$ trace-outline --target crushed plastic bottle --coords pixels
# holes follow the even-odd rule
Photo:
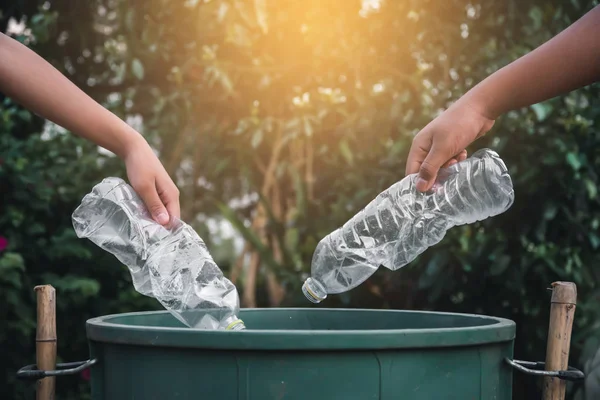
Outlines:
[[[87,194],[72,215],[73,225],[78,238],[87,238],[104,250],[112,254],[129,269],[135,289],[142,294],[156,299],[179,320],[190,328],[214,330],[235,330],[246,329],[243,323],[237,316],[239,312],[239,297],[235,285],[225,277],[212,258],[204,242],[190,226],[178,219],[174,219],[167,228],[153,220],[143,202],[129,184],[119,178],[106,178]]]
[[[311,302],[318,303],[324,300],[328,294],[342,293],[358,286],[371,276],[381,265],[391,270],[397,270],[411,262],[425,250],[441,241],[448,230],[454,226],[473,223],[506,212],[514,202],[514,190],[506,166],[497,153],[489,149],[481,149],[465,160],[450,167],[441,170],[433,188],[426,193],[417,192],[415,185],[417,174],[409,175],[380,194],[363,209],[340,228],[331,233],[319,242],[312,258],[311,275],[302,286],[303,293]]]

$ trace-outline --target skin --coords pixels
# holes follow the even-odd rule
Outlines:
[[[12,38],[0,33],[0,91],[33,112],[98,145],[114,153],[124,161],[131,186],[136,190],[157,222],[166,226],[171,219],[180,217],[179,191],[148,143],[139,133],[115,115],[97,103],[36,53]]]
[[[492,74],[473,88],[427,125],[415,136],[407,159],[406,174],[418,173],[417,190],[426,191],[432,187],[438,174],[439,169],[463,160],[467,157],[466,147],[490,130],[498,117],[509,111],[534,104],[591,84],[600,80],[600,6],[597,6],[561,33],[531,52]]]

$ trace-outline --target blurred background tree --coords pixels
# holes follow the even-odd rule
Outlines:
[[[0,29],[32,47],[88,93],[144,133],[181,189],[182,216],[200,232],[221,268],[238,286],[244,307],[308,306],[300,292],[316,242],[356,213],[382,190],[403,177],[405,158],[413,135],[446,107],[484,77],[551,38],[599,2],[582,0],[469,1],[393,0],[135,0],[66,1],[0,0]],[[598,192],[600,104],[598,84],[499,118],[492,132],[471,147],[493,147],[504,159],[515,182],[516,202],[507,213],[487,221],[453,229],[441,243],[398,272],[381,271],[352,292],[329,298],[324,306],[418,309],[480,313],[510,318],[517,323],[516,358],[544,360],[549,304],[548,284],[558,279],[577,283],[580,301],[575,319],[571,364],[598,375],[599,295],[600,206]],[[12,399],[24,399],[33,388],[13,379],[17,368],[34,361],[34,284],[53,283],[58,297],[59,357],[69,361],[86,358],[85,319],[110,313],[158,308],[157,303],[134,292],[126,268],[89,242],[76,239],[70,221],[71,213],[93,184],[108,175],[125,176],[119,160],[0,97],[0,186],[3,200],[0,218],[0,342],[1,393]],[[90,396],[86,382],[77,377],[58,379],[58,398],[84,399]],[[515,399],[539,398],[539,381],[515,373]],[[570,387],[570,396],[585,400],[598,397],[591,381]]]

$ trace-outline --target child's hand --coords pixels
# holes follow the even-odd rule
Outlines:
[[[485,134],[494,125],[494,120],[485,116],[483,111],[469,102],[466,98],[459,100],[443,113],[431,122],[415,136],[407,158],[406,175],[418,172],[417,191],[427,191],[433,186],[440,167],[447,167],[465,159],[467,155],[465,148],[475,140]]]
[[[145,203],[154,220],[160,224],[165,225],[173,218],[180,218],[180,214],[179,191],[159,160],[145,140],[141,139],[122,156],[126,166],[128,178],[131,185]]]
[[[12,38],[0,33],[0,90],[15,100],[36,113],[118,155],[125,163],[130,184],[143,200],[155,220],[162,225],[168,224],[171,218],[180,218],[179,191],[144,138],[123,121],[89,97],[57,70],[31,50]]]
[[[478,84],[446,111],[430,123],[415,136],[407,161],[406,174],[419,173],[417,189],[421,191],[429,190],[433,185],[440,167],[451,164],[466,158],[465,147],[492,128],[495,119],[506,112],[537,103],[582,87],[600,80],[600,6],[596,6],[571,26],[533,51],[497,71]]]

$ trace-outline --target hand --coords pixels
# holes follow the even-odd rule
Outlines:
[[[174,218],[180,218],[179,190],[178,189],[146,141],[140,137],[128,150],[123,157],[126,166],[128,178],[132,187],[142,199],[146,205],[154,220],[162,225],[166,225]]]
[[[467,153],[465,148],[475,140],[485,134],[494,125],[494,120],[487,117],[483,111],[465,98],[461,98],[448,109],[432,121],[414,137],[408,156],[406,168],[406,175],[418,173],[416,185],[417,189],[422,192],[429,190],[435,182],[440,167],[448,167],[467,158]]]
[[[115,115],[103,107],[87,95],[41,57],[22,44],[0,33],[0,90],[34,112],[116,154],[125,162],[130,183],[142,199],[156,222],[166,226],[173,218],[180,218],[179,191],[150,147],[143,137]],[[56,101],[56,93],[60,93],[60,101]]]

